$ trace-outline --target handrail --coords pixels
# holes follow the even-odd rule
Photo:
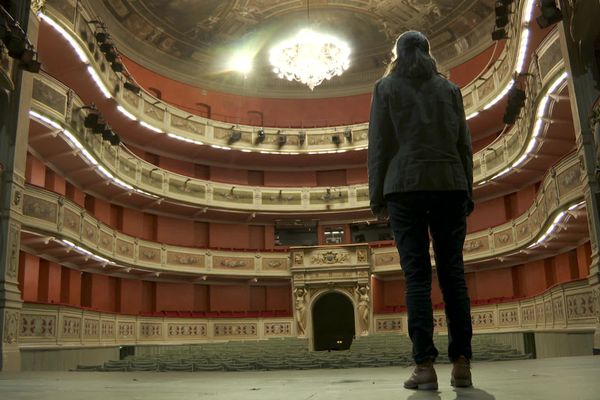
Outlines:
[[[143,240],[124,234],[102,223],[79,206],[57,194],[47,190],[27,185],[23,197],[23,214],[21,222],[24,230],[52,237],[66,246],[80,248],[95,255],[100,263],[113,263],[125,267],[153,271],[202,275],[216,273],[249,276],[264,276],[287,277],[290,273],[289,255],[285,253],[229,251],[221,251],[166,245],[161,243]],[[570,211],[583,206],[583,173],[576,154],[572,154],[559,163],[549,171],[542,182],[538,195],[528,210],[518,217],[501,225],[468,234],[464,246],[465,260],[467,264],[490,258],[503,256],[542,245],[549,237],[549,233],[559,225],[569,222],[571,216]],[[400,271],[396,249],[391,246],[371,250],[374,271]],[[299,250],[291,249],[290,254]]]
[[[171,134],[174,139],[213,145],[222,148],[268,153],[293,155],[297,153],[322,154],[366,149],[368,123],[301,130],[307,136],[305,141],[300,140],[300,132],[286,133],[287,143],[282,149],[278,148],[277,139],[281,127],[265,127],[266,140],[259,146],[254,145],[258,127],[246,125],[237,126],[196,116],[161,101],[142,89],[139,96],[127,90],[121,90],[117,93],[108,89],[119,86],[122,79],[110,69],[100,55],[97,62],[92,53],[97,53],[97,47],[93,40],[93,33],[86,21],[90,19],[90,11],[81,6],[70,11],[54,9],[50,4],[42,16],[65,36],[71,45],[76,49],[82,60],[87,59],[95,82],[99,85],[107,97],[113,97],[127,114],[149,125],[152,129]],[[514,13],[516,19],[510,26],[509,38],[501,56],[487,72],[483,74],[483,78],[464,88],[463,93],[467,114],[471,115],[502,97],[512,81],[512,71],[519,69],[527,46],[527,35],[522,35],[521,30],[533,0],[518,1],[518,10]],[[338,146],[331,141],[332,135],[342,135],[346,129],[352,130],[352,141],[344,141]],[[232,145],[226,144],[233,128],[242,132],[242,138]]]
[[[73,117],[72,110],[81,108],[85,103],[68,88],[47,75],[41,74],[34,77],[34,86],[31,115],[34,119],[60,130],[68,130],[61,137],[69,143],[71,147],[85,149],[78,155],[89,164],[96,166],[99,172],[115,184],[129,190],[153,197],[200,206],[250,211],[336,211],[368,208],[368,184],[333,187],[257,187],[246,185],[231,185],[193,178],[165,170],[134,155],[123,147],[115,148],[108,146],[84,128],[80,117]],[[541,106],[545,110],[550,91],[563,84],[565,76],[560,63],[547,71],[544,77],[537,79],[534,72],[530,78],[529,94],[522,117],[502,139],[474,154],[474,175],[475,185],[488,183],[493,178],[507,173],[518,164],[522,163],[537,149],[527,143],[537,142],[536,137],[545,123],[539,111]],[[557,36],[545,47],[556,48]],[[544,60],[550,52],[541,53],[540,60]]]

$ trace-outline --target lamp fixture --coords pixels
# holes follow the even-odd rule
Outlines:
[[[318,32],[307,27],[298,32],[295,36],[276,45],[270,51],[270,62],[275,73],[280,79],[294,80],[305,84],[312,90],[324,81],[343,74],[349,67],[350,63],[349,59],[350,49],[347,43],[340,39],[328,34]],[[309,0],[307,0],[307,15],[310,23]]]

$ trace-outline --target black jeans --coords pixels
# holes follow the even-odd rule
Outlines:
[[[422,191],[397,193],[386,196],[387,208],[406,282],[406,301],[408,312],[408,330],[413,346],[413,357],[416,363],[433,360],[439,355],[433,341],[433,314],[431,298],[432,269],[429,250],[429,233],[432,239],[438,279],[443,295],[448,328],[449,343],[448,356],[452,362],[461,355],[469,359],[472,357],[471,343],[472,331],[469,300],[464,274],[464,266],[462,254],[466,232],[467,194],[462,191]]]

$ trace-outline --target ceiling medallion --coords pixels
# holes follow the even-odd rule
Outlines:
[[[273,70],[281,79],[294,80],[305,84],[312,90],[324,81],[343,74],[349,67],[349,62],[350,49],[347,43],[331,35],[321,33],[308,29],[303,29],[294,37],[278,44],[270,50],[270,63],[274,66]]]

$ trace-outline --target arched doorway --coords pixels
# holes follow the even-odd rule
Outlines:
[[[312,309],[314,348],[315,351],[329,350],[346,350],[350,348],[355,332],[354,308],[350,299],[344,295],[336,292],[331,292],[323,295],[317,299]]]

